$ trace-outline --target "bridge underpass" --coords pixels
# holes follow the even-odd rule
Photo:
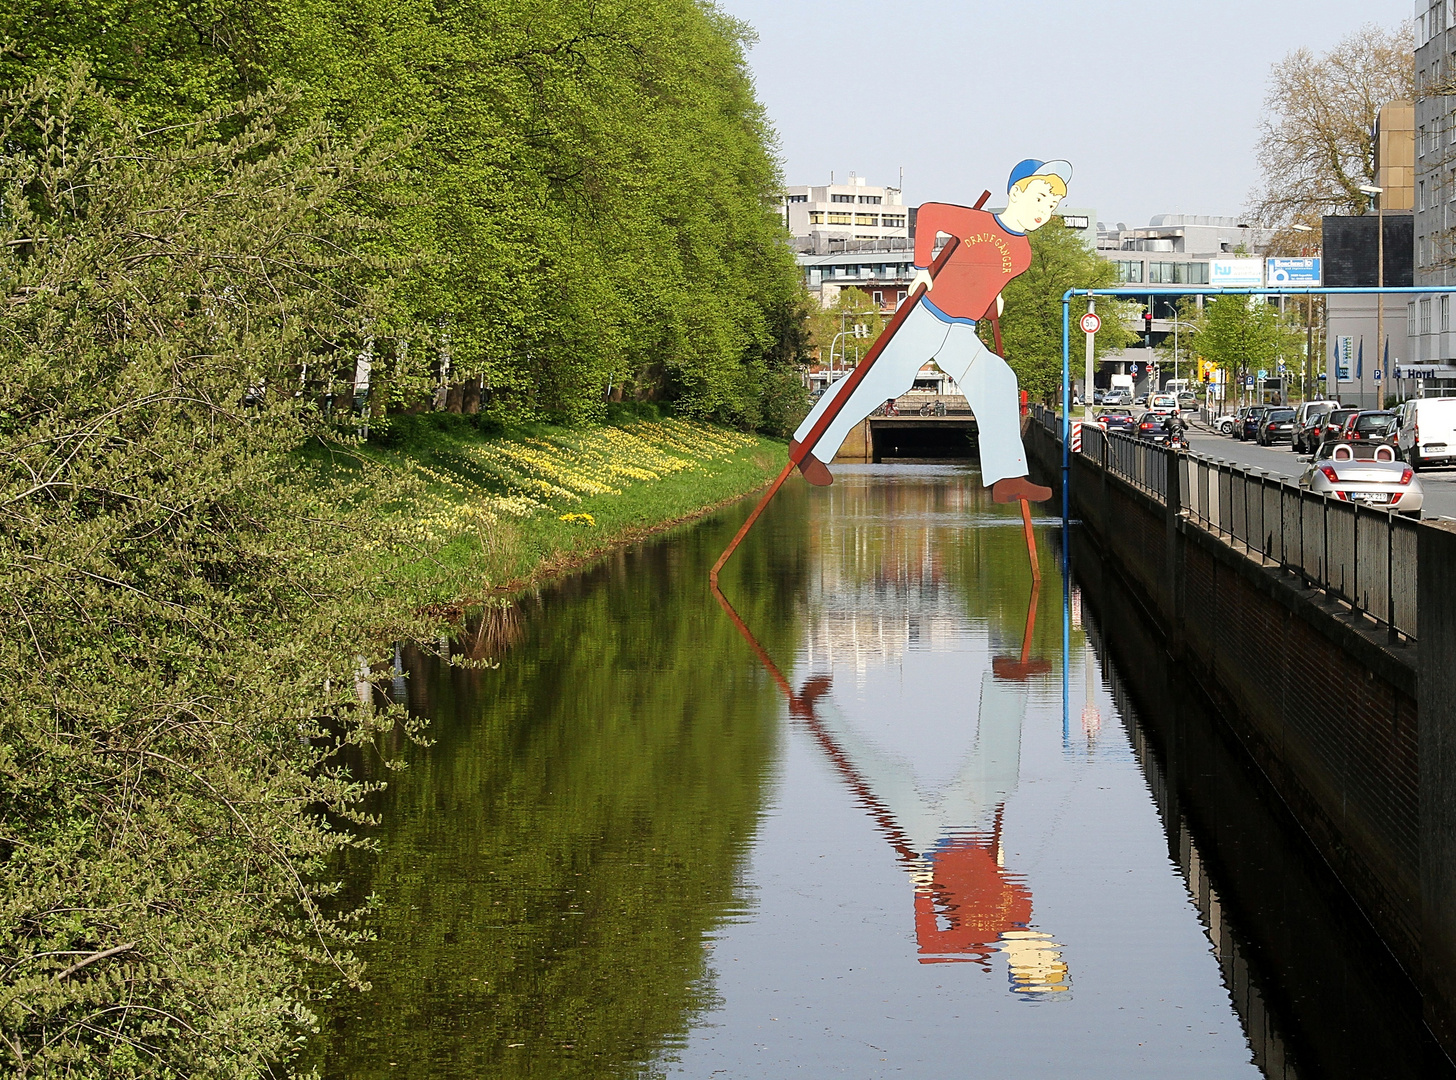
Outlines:
[[[975,459],[977,452],[977,424],[969,409],[963,406],[959,409],[949,408],[944,415],[921,415],[917,407],[900,407],[898,415],[874,414],[853,428],[833,460],[836,464],[901,463],[905,464]]]

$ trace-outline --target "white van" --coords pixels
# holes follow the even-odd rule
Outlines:
[[[1456,397],[1415,399],[1407,402],[1401,418],[1397,446],[1399,456],[1415,469],[1427,464],[1444,464],[1456,461]]]

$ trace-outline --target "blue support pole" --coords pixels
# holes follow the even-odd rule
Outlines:
[[[1062,511],[1064,562],[1066,558],[1066,543],[1070,520],[1069,486],[1070,474],[1070,415],[1071,403],[1069,347],[1071,290],[1063,297],[1062,400]]]
[[[1207,286],[1203,287],[1068,289],[1063,295],[1062,452],[1062,520],[1063,636],[1063,696],[1064,746],[1070,746],[1070,631],[1071,627],[1070,592],[1070,419],[1071,400],[1070,379],[1070,301],[1074,295],[1147,298],[1150,303],[1158,296],[1182,297],[1191,295],[1208,296],[1233,295],[1250,296],[1303,295],[1428,295],[1456,293],[1456,286],[1414,287],[1363,287],[1237,288]]]
[[[1062,385],[1063,412],[1062,435],[1062,575],[1063,599],[1062,643],[1063,734],[1064,749],[1070,746],[1070,641],[1071,637],[1070,580],[1070,414],[1071,405],[1069,340],[1070,328],[1070,291],[1063,297],[1063,358]]]

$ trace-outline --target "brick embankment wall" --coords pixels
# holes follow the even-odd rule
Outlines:
[[[1421,786],[1415,645],[1391,646],[1372,625],[1354,618],[1291,575],[1267,567],[1186,520],[1171,515],[1162,503],[1076,454],[1072,464],[1073,511],[1136,603],[1159,630],[1175,666],[1201,687],[1404,968],[1416,978],[1422,971]],[[1034,422],[1028,429],[1028,450],[1052,476],[1060,477],[1060,448]]]
[[[1128,708],[1136,707],[1134,741],[1142,736],[1162,771],[1163,784],[1146,764],[1148,750],[1139,752],[1169,835],[1173,855],[1187,869],[1186,847],[1179,851],[1179,831],[1185,827],[1201,864],[1223,906],[1218,926],[1244,948],[1220,946],[1220,959],[1258,1060],[1261,1044],[1267,1049],[1265,1075],[1352,1077],[1450,1075],[1442,1053],[1424,1029],[1421,994],[1296,822],[1265,773],[1252,760],[1223,715],[1181,665],[1163,662],[1164,639],[1126,582],[1085,534],[1075,535],[1073,558],[1091,638],[1101,656],[1111,656],[1118,668],[1108,674],[1124,725],[1129,724]],[[1284,1043],[1296,1067],[1280,1070],[1274,1043]],[[1268,1021],[1247,1010],[1261,1000],[1268,1006]]]

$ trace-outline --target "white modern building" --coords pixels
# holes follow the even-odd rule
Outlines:
[[[908,238],[910,234],[909,214],[901,199],[901,192],[898,188],[870,186],[864,178],[851,173],[846,182],[817,186],[790,187],[785,190],[783,209],[786,228],[795,239],[811,239],[826,245],[830,242],[877,241]]]
[[[832,236],[827,227],[816,233],[812,224],[805,225],[810,234],[793,233],[796,256],[809,292],[825,307],[833,306],[843,288],[856,287],[864,291],[883,312],[892,313],[907,296],[914,277],[914,210],[899,203],[899,190],[867,188],[871,199],[880,191],[889,192],[898,202],[860,205],[897,207],[894,213],[881,212],[881,219],[898,219],[902,214],[910,219],[901,235],[845,238]],[[1065,227],[1076,230],[1090,249],[1095,244],[1095,210],[1063,207],[1058,214]],[[800,210],[798,219],[793,217],[794,208],[813,207],[813,203],[786,203],[788,219],[803,221],[805,211]],[[789,188],[788,199],[801,192],[840,193],[832,188]],[[898,229],[899,225],[881,226],[881,230]]]

